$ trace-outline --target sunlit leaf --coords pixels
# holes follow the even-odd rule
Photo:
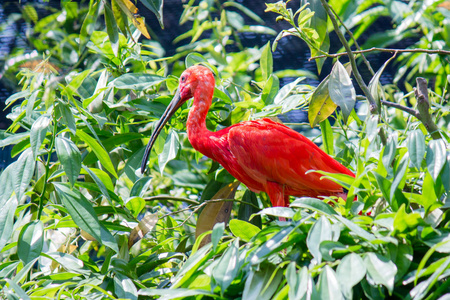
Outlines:
[[[44,229],[42,221],[32,221],[24,226],[21,231],[19,236],[18,243],[18,255],[21,260],[26,264],[30,262],[39,257],[43,248],[44,242]]]
[[[381,284],[385,286],[388,290],[391,295],[394,287],[394,282],[395,276],[397,272],[397,268],[394,263],[378,253],[368,252],[364,258],[364,263],[367,269],[367,274],[375,284]]]
[[[341,108],[344,117],[345,123],[348,118],[355,105],[356,101],[356,93],[352,83],[351,79],[344,66],[338,61],[336,61],[330,75],[328,85],[328,89],[331,100],[337,105]]]
[[[153,214],[146,214],[132,231],[130,234],[128,241],[128,248],[131,248],[135,243],[141,239],[149,232],[154,228],[159,218],[157,213]]]
[[[317,87],[314,92],[311,98],[308,111],[308,119],[312,128],[319,123],[328,118],[335,110],[337,106],[331,99],[329,93],[328,85],[329,81],[329,76],[327,76]]]
[[[12,183],[17,199],[20,201],[24,193],[27,189],[33,176],[35,168],[36,163],[32,152],[30,148],[24,151],[20,156],[18,160],[14,164],[14,172],[12,172]]]
[[[428,145],[426,157],[427,167],[429,172],[432,176],[432,177],[435,182],[446,161],[446,150],[445,145],[442,139],[436,140],[431,140]]]
[[[321,273],[318,280],[318,292],[321,299],[344,299],[340,287],[339,283],[337,279],[336,274],[330,266],[326,265],[324,269]]]
[[[48,128],[49,130],[50,119],[47,115],[42,115],[34,122],[31,128],[30,135],[30,142],[32,151],[35,158],[37,157],[39,150],[43,142],[46,135]]]
[[[249,242],[260,230],[259,228],[252,224],[241,220],[240,220],[235,219],[231,220],[229,225],[230,229],[235,236],[238,237],[245,242]]]
[[[271,49],[269,41],[262,50],[261,58],[260,61],[262,74],[263,80],[267,80],[270,76],[272,74],[273,68],[273,61]]]
[[[343,258],[337,268],[336,271],[337,278],[340,284],[340,288],[342,292],[347,299],[352,299],[353,291],[352,293],[352,288],[356,285],[363,279],[366,274],[366,268],[364,264],[363,260],[359,255],[354,253],[350,253]]]
[[[158,157],[158,161],[161,174],[163,174],[165,166],[166,166],[169,161],[175,159],[177,155],[180,148],[180,143],[178,135],[175,131],[171,130],[165,142],[164,146],[163,151]]]
[[[81,154],[77,146],[70,140],[60,136],[56,136],[56,142],[55,146],[58,158],[59,159],[68,178],[71,185],[73,186],[79,175],[81,168]]]

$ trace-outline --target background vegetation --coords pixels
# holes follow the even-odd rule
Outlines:
[[[11,146],[11,156],[18,158],[0,173],[0,299],[130,299],[145,298],[292,299],[449,299],[450,253],[449,208],[450,174],[449,138],[450,120],[448,101],[450,33],[450,4],[445,1],[310,1],[306,4],[278,2],[266,4],[268,18],[275,18],[285,29],[276,31],[264,25],[263,19],[238,1],[187,1],[178,26],[184,30],[173,42],[186,41],[170,57],[155,39],[134,3],[127,0],[82,2],[61,1],[61,9],[48,8],[49,14],[42,18],[32,4],[21,5],[22,14],[11,16],[1,28],[21,20],[30,24],[26,37],[28,47],[40,55],[30,61],[19,47],[2,60],[4,80],[18,88],[7,100],[11,125],[0,133],[0,147]],[[324,174],[348,189],[348,200],[303,198],[293,199],[290,208],[272,208],[265,194],[256,195],[234,181],[221,167],[192,149],[184,131],[189,105],[184,106],[161,134],[151,155],[147,173],[143,175],[138,170],[149,134],[172,97],[182,70],[199,62],[211,67],[216,76],[215,99],[206,123],[212,131],[248,119],[278,115],[301,108],[308,111],[307,123],[290,124],[321,145],[322,149],[353,170],[357,177]],[[288,35],[300,39],[309,47],[318,73],[290,69],[274,72],[272,52]],[[141,4],[164,26],[163,0],[139,0]],[[269,44],[246,48],[239,37],[248,33],[271,36]],[[381,52],[393,55],[376,71],[370,65],[372,54]],[[378,20],[389,21],[391,28],[367,35],[367,29]],[[396,70],[392,83],[381,80],[386,66]],[[308,84],[308,78],[314,78],[332,64],[318,86]],[[343,46],[336,54],[329,52],[330,40]],[[410,47],[389,50],[405,39]],[[368,80],[359,74],[370,74]]]

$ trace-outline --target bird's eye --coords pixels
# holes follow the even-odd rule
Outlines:
[[[186,80],[186,76],[182,76],[181,78],[181,82],[185,82]]]

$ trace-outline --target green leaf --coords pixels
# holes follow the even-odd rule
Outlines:
[[[18,203],[15,198],[11,198],[4,204],[0,210],[0,252],[11,238],[14,227],[14,216]]]
[[[395,276],[397,272],[397,268],[394,263],[378,253],[368,252],[364,258],[364,263],[367,269],[367,274],[375,284],[380,284],[385,286],[388,290],[390,295],[392,294],[394,286]]]
[[[256,226],[248,222],[240,220],[234,219],[232,219],[229,224],[230,229],[233,234],[245,242],[248,242],[255,236],[260,232],[260,229]]]
[[[14,164],[14,172],[12,172],[12,184],[18,201],[21,201],[23,194],[29,186],[31,180],[33,176],[35,168],[35,161],[34,156],[31,149],[29,147],[21,154],[19,158]]]
[[[216,251],[218,245],[223,235],[225,228],[225,223],[223,222],[219,222],[214,225],[211,235],[211,240],[213,247],[213,251]]]
[[[42,115],[34,122],[31,128],[30,135],[30,140],[31,148],[33,152],[34,158],[36,158],[38,154],[40,148],[48,130],[50,122],[50,118],[46,115]]]
[[[433,180],[436,182],[438,176],[444,165],[446,161],[446,150],[444,142],[441,138],[437,140],[430,140],[427,150],[426,159],[428,171],[432,176]]]
[[[261,100],[267,105],[272,104],[274,99],[274,98],[278,92],[279,88],[279,79],[275,75],[271,74],[265,84],[261,95]]]
[[[212,271],[212,277],[216,285],[221,288],[221,294],[223,295],[232,282],[240,272],[239,263],[239,239],[235,239],[234,243],[230,243],[229,247],[225,251],[221,257],[217,264]]]
[[[326,265],[319,276],[318,283],[318,292],[321,299],[344,299],[344,298],[340,289],[336,274],[330,266]]]
[[[251,264],[255,265],[260,263],[264,261],[269,255],[283,248],[288,246],[287,243],[281,242],[296,228],[288,226],[284,228],[277,233],[271,238],[267,241],[255,251],[250,260]]]
[[[411,162],[413,163],[416,168],[420,170],[424,156],[425,156],[425,137],[420,129],[417,129],[408,134],[407,144],[409,156],[411,158]]]
[[[133,216],[137,218],[138,216],[145,207],[145,201],[143,198],[139,197],[133,197],[129,199],[128,199],[126,203],[126,207],[130,210],[133,215]]]
[[[53,182],[54,187],[56,192],[62,203],[67,210],[70,215],[77,226],[85,231],[102,244],[101,231],[101,227],[97,216],[92,206],[86,198],[78,190],[74,190],[70,188],[68,184],[63,183],[59,183]]]
[[[301,77],[299,78],[298,78],[292,82],[282,87],[278,92],[273,102],[274,104],[278,104],[280,103],[287,98],[287,97],[295,88],[299,82],[305,79],[305,77]]]
[[[393,134],[395,135],[391,135],[386,144],[384,148],[382,159],[383,164],[387,171],[392,170],[392,168],[391,164],[396,154],[397,148],[396,133]]]
[[[251,218],[252,215],[257,213],[261,210],[257,207],[259,206],[257,198],[255,193],[247,189],[245,192],[243,198],[242,196],[242,201],[247,202],[252,204],[254,205],[250,205],[245,203],[240,203],[239,208],[238,215],[238,219],[245,221],[248,221],[259,228],[261,228],[262,224],[261,217],[260,215],[255,215],[255,216]]]
[[[138,293],[137,289],[133,281],[128,277],[118,272],[115,272],[114,281],[114,291],[117,296],[118,297],[123,299],[136,300],[138,299],[137,295]]]
[[[142,91],[153,87],[163,82],[165,78],[157,75],[153,75],[144,73],[128,73],[120,76],[113,81],[108,85],[110,85],[118,89],[130,89],[138,91]]]
[[[330,76],[328,84],[328,88],[331,100],[341,108],[344,117],[344,121],[346,122],[354,107],[356,102],[356,93],[352,83],[351,79],[344,66],[337,60],[332,70]]]
[[[375,236],[369,232],[365,230],[353,222],[341,216],[337,215],[333,216],[339,221],[342,223],[355,234],[364,239],[368,241],[372,241],[377,240]]]
[[[336,273],[340,286],[342,292],[347,299],[352,299],[353,295],[352,288],[356,285],[363,279],[366,274],[366,268],[362,259],[359,255],[354,253],[350,253],[343,258],[337,268]]]
[[[252,269],[249,275],[246,280],[245,285],[242,296],[242,299],[250,299],[267,300],[272,299],[272,297],[277,290],[278,286],[282,279],[282,271],[278,269],[277,271],[273,265],[268,265],[256,270]]]
[[[66,125],[69,129],[72,134],[75,135],[76,133],[76,124],[74,116],[70,108],[70,106],[62,102],[58,102],[56,111],[56,112],[60,114],[56,116],[59,117],[63,118],[61,119],[62,123]]]
[[[36,220],[29,223],[24,226],[21,231],[19,235],[17,247],[18,251],[17,252],[20,259],[26,264],[38,258],[40,255],[43,248],[44,238],[44,229],[43,224],[40,220]]]
[[[288,266],[286,270],[286,279],[289,286],[289,290],[288,294],[290,300],[298,300],[302,299],[307,292],[308,288],[308,283],[311,278],[308,272],[308,268],[304,266],[298,274],[296,271],[296,262],[291,262]]]
[[[14,166],[14,164],[10,164],[6,169],[4,169],[0,176],[0,181],[2,185],[2,189],[0,189],[0,207],[3,207],[4,203],[8,200],[9,200],[12,193],[14,189],[13,187],[12,178],[12,174]]]
[[[186,261],[173,279],[172,288],[177,288],[190,278],[194,274],[198,271],[198,267],[203,263],[210,258],[211,252],[211,244],[207,244],[192,254]]]
[[[273,69],[273,61],[271,49],[270,45],[270,41],[269,41],[262,50],[260,62],[262,74],[262,77],[264,81],[268,80],[271,75],[272,75]]]
[[[380,84],[380,78],[384,70],[391,60],[395,58],[395,53],[391,58],[386,61],[383,65],[375,74],[370,81],[368,86],[370,94],[371,94],[374,99],[377,103],[378,107],[381,107],[381,101],[383,97],[383,89]]]
[[[319,264],[322,260],[322,255],[320,251],[320,243],[324,241],[332,241],[331,223],[325,216],[321,216],[313,225],[309,231],[306,241],[309,250],[314,257]]]
[[[308,119],[310,123],[311,127],[313,127],[325,120],[334,112],[337,106],[330,98],[329,89],[329,81],[330,77],[327,75],[317,87],[311,97],[308,112]]]
[[[138,294],[144,296],[163,296],[157,299],[163,300],[178,299],[190,298],[192,296],[204,295],[215,298],[219,298],[219,296],[209,291],[201,289],[184,288],[168,289],[166,288],[162,289],[148,288],[138,290]]]
[[[12,280],[8,278],[3,279],[8,283],[11,288],[13,288],[16,293],[16,295],[11,295],[11,293],[7,293],[11,296],[13,297],[4,299],[14,299],[27,300],[31,300],[31,299],[28,295],[22,288],[22,287],[13,280]],[[6,290],[5,292],[8,290],[4,289]]]
[[[337,215],[337,214],[331,206],[324,202],[318,199],[314,198],[311,198],[303,197],[301,198],[296,200],[290,204],[290,207],[296,207],[309,209],[323,213],[327,215]]]
[[[333,131],[329,122],[327,118],[322,122],[320,122],[320,126],[322,134],[323,145],[326,153],[330,155],[334,155],[334,148],[333,135]]]
[[[180,144],[178,134],[174,131],[172,130],[169,134],[165,142],[163,152],[159,155],[158,160],[160,171],[162,176],[165,167],[168,162],[176,157],[180,147]]]
[[[106,151],[96,140],[82,130],[78,130],[76,135],[87,144],[92,150],[97,157],[104,168],[109,172],[116,178],[118,178],[117,174],[112,163],[108,153]]]
[[[100,1],[90,0],[89,9],[89,10],[83,22],[80,33],[79,52],[80,53],[82,53],[93,32],[95,28],[95,26],[94,26],[98,16],[99,7]]]
[[[295,213],[291,208],[285,207],[267,207],[269,208],[265,208],[256,213],[258,215],[269,215],[281,218],[293,218],[295,214]]]
[[[319,37],[316,41],[320,46],[320,50],[328,53],[330,45],[329,38],[327,28],[327,24],[328,16],[320,0],[308,0],[309,4],[309,8],[315,13],[310,20],[310,28],[313,28],[317,33]],[[315,59],[317,65],[318,73],[320,74],[323,64],[326,58]],[[311,56],[317,56],[320,52],[310,46]]]
[[[106,28],[113,52],[116,57],[118,57],[119,53],[119,38],[118,27],[112,10],[109,5],[105,5],[104,7],[105,11],[104,16],[105,14],[105,22]]]
[[[163,7],[164,1],[162,0],[141,0],[139,1],[143,4],[155,14],[157,18],[162,29],[164,29],[163,14]]]
[[[57,136],[55,145],[58,158],[61,163],[66,174],[72,187],[75,183],[77,179],[81,169],[81,154],[79,150],[75,144],[70,140],[60,136]]]
[[[111,197],[109,193],[109,191],[114,192],[114,186],[108,174],[102,170],[94,168],[89,168],[85,166],[82,166],[84,171],[92,178],[97,185],[102,194],[111,202]]]

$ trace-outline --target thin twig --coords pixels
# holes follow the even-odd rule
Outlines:
[[[333,7],[330,6],[331,11],[333,12],[336,17],[345,29],[350,38],[352,39],[357,49],[360,51],[362,50],[359,44],[355,38],[353,34],[348,28],[335,11]],[[372,76],[375,74],[373,69],[372,68],[370,63],[367,59],[362,53],[361,56],[369,71],[371,72]]]
[[[411,115],[417,117],[415,118],[419,118],[419,112],[413,109],[402,105],[397,103],[383,100],[381,100],[381,103],[386,106],[388,107],[392,107],[403,111],[406,112]]]
[[[435,49],[422,49],[418,48],[410,49],[398,49],[384,48],[372,47],[372,48],[361,50],[350,51],[351,53],[356,54],[366,53],[373,52],[387,52],[391,53],[395,52],[402,53],[422,53],[435,54],[450,55],[450,51]],[[309,61],[326,57],[336,58],[342,56],[348,55],[348,52],[340,52],[342,53],[330,54],[328,56],[322,55],[320,55],[309,58]]]
[[[200,204],[198,201],[187,198],[170,196],[168,195],[158,195],[160,196],[155,196],[142,198],[146,201],[171,201],[169,200],[185,202],[191,204],[196,205]]]

